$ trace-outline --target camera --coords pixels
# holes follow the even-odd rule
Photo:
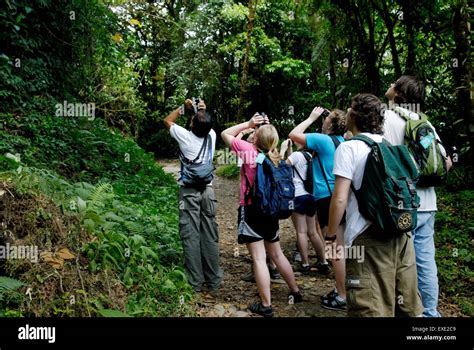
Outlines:
[[[264,118],[268,118],[269,117],[265,114],[267,113],[261,112],[257,112],[256,115],[258,115]],[[269,121],[265,121],[265,120],[260,124],[257,126],[261,126],[266,124],[269,124]]]
[[[324,110],[321,114],[321,116],[323,119],[329,116],[330,112],[326,109],[324,109]]]
[[[192,104],[194,112],[195,115],[198,111],[198,106],[201,101],[200,102],[200,98],[194,98],[193,96],[192,100]]]

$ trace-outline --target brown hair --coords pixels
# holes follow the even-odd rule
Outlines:
[[[366,132],[374,134],[383,134],[383,127],[384,115],[381,102],[376,96],[366,93],[356,94],[352,99],[349,115],[355,125],[360,132]]]
[[[394,87],[396,94],[394,101],[397,104],[411,104],[416,103],[422,105],[424,101],[425,95],[425,88],[424,84],[415,77],[407,75],[403,75],[394,83]]]
[[[346,129],[346,113],[341,110],[337,109],[333,109],[335,110],[332,110],[330,115],[331,119],[331,125],[332,133],[336,135],[342,135],[345,133]]]

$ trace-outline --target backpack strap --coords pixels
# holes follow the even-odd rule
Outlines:
[[[341,143],[341,142],[337,137],[335,134],[330,134],[332,135],[327,135],[330,137],[334,144],[336,149],[337,149],[337,148]]]
[[[370,147],[372,147],[376,142],[367,136],[365,135],[359,134],[353,137],[348,141],[357,140],[361,141],[365,143]],[[355,188],[352,181],[351,182],[351,188],[356,197],[358,193]]]
[[[353,136],[350,140],[350,141],[355,140],[363,141],[364,142],[370,147],[372,147],[376,142],[369,137],[365,135],[361,134],[357,134],[359,135]]]
[[[407,110],[397,106],[397,107],[394,108],[394,110],[400,117],[406,121],[415,120],[410,118],[410,114],[416,114],[420,117],[419,118],[418,120],[423,121],[428,121],[427,115],[421,112],[417,113]]]
[[[246,186],[244,194],[244,204],[248,206],[249,202],[251,195],[252,187],[250,184],[250,182],[245,169],[245,163],[243,163],[242,166],[243,172],[246,182]],[[257,172],[255,175],[253,189],[255,186],[257,176]],[[257,163],[255,164],[256,168],[258,166]]]
[[[191,161],[185,157],[181,150],[179,155],[182,161],[183,160],[187,162],[185,163],[193,164],[201,157],[201,153],[204,160],[205,152],[206,154],[205,148],[208,142],[208,138],[210,138],[210,137],[209,133],[204,139],[202,145],[198,154],[195,159]],[[211,151],[212,145],[212,141],[210,141],[209,144],[209,154]],[[204,150],[204,154],[203,152]]]
[[[302,150],[298,151],[298,152],[302,153],[304,157],[307,162],[307,166],[309,166],[309,163],[312,158],[310,154],[306,151]],[[298,171],[295,166],[292,166],[294,172],[296,172],[296,173],[303,183],[304,181],[300,173]]]

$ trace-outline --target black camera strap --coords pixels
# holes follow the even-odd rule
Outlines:
[[[181,160],[183,160],[188,164],[195,164],[202,154],[202,162],[204,159],[204,157],[206,153],[206,151],[205,149],[208,142],[208,140],[210,137],[209,133],[204,139],[202,145],[198,154],[194,160],[188,160],[184,155],[180,149],[180,156]],[[212,141],[210,141],[210,145],[212,145]]]

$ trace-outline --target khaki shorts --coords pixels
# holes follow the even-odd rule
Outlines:
[[[373,225],[355,239],[352,246],[359,246],[364,249],[363,261],[352,259],[346,259],[346,282],[348,315],[352,317],[387,317],[402,316],[415,317],[421,315],[423,311],[420,295],[418,291],[417,276],[414,247],[411,233],[402,234],[391,238],[381,237],[380,232],[375,232]]]

